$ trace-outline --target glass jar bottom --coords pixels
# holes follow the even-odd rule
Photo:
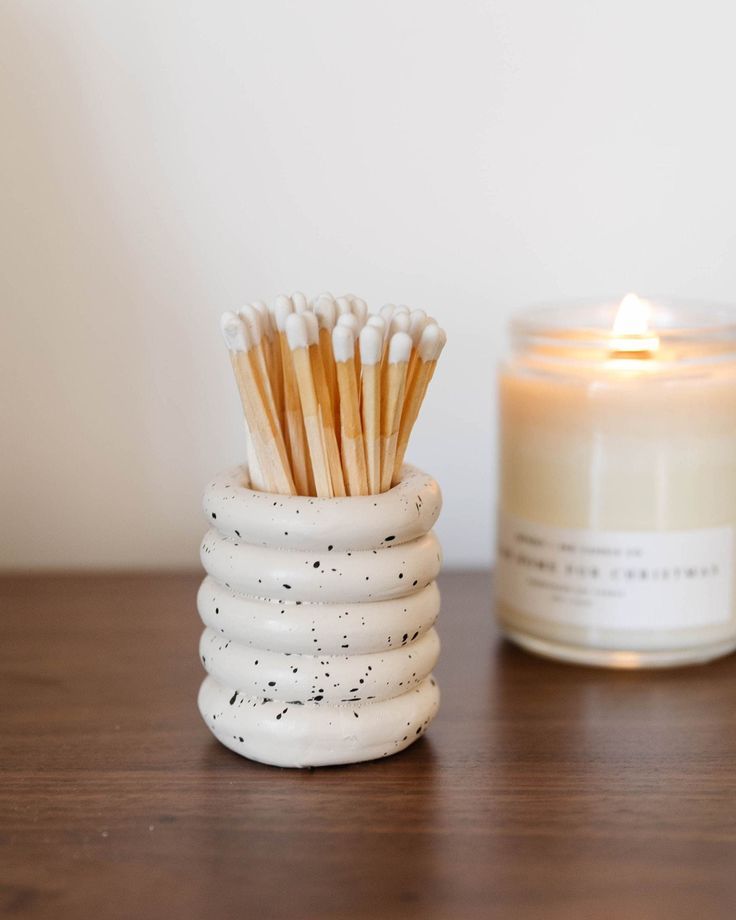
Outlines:
[[[503,626],[503,633],[505,637],[525,650],[541,656],[569,663],[590,666],[634,670],[639,669],[676,667],[690,665],[703,664],[724,656],[736,650],[736,639],[731,639],[692,648],[638,651],[584,647],[541,638]]]

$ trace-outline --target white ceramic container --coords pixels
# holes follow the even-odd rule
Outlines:
[[[441,493],[435,480],[407,464],[401,483],[386,493],[371,496],[328,499],[277,495],[249,489],[247,468],[240,466],[209,483],[203,505],[211,526],[200,548],[206,575],[198,595],[198,609],[205,627],[200,644],[201,660],[208,674],[200,688],[198,708],[217,740],[238,753],[254,760],[285,767],[304,767],[355,762],[383,757],[404,749],[424,733],[439,708],[439,690],[431,673],[440,651],[435,625],[441,603],[435,580],[441,565],[441,548],[431,529],[441,510]]]

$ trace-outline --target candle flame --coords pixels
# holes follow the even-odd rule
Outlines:
[[[646,335],[649,330],[650,305],[633,293],[629,293],[621,300],[613,325],[613,332],[615,336],[637,336]]]
[[[650,330],[651,305],[633,293],[629,293],[621,301],[613,323],[611,350],[615,352],[622,352],[640,355],[656,351],[659,346],[659,338]]]

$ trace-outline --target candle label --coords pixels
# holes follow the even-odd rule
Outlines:
[[[521,613],[551,621],[590,628],[661,631],[708,626],[726,622],[733,616],[734,532],[732,527],[659,532],[569,530],[528,522],[501,513],[499,524],[498,555],[496,573],[498,598]]]

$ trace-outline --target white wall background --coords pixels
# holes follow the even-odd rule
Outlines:
[[[359,292],[375,307],[388,300],[424,307],[443,320],[451,339],[410,454],[443,483],[447,505],[440,530],[450,566],[475,566],[489,562],[494,479],[494,373],[509,312],[529,302],[635,290],[733,301],[736,297],[735,7],[728,0],[687,3],[668,0],[498,0],[494,2],[215,0],[1,0],[0,5],[0,271],[3,543],[0,561],[6,567],[196,565],[201,488],[209,476],[243,455],[239,405],[217,329],[221,310],[295,289]]]

